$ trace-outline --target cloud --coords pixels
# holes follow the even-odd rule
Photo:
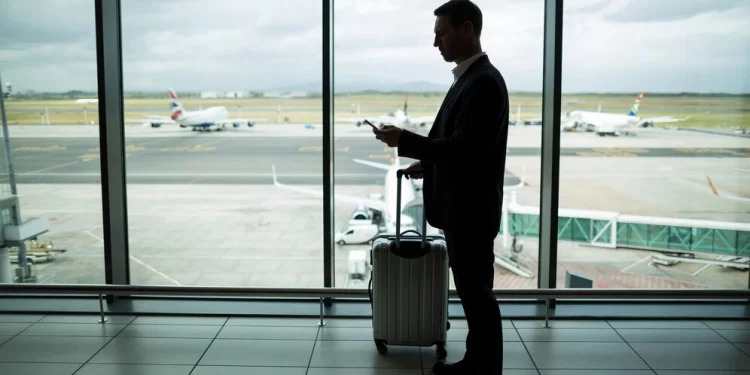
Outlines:
[[[654,6],[653,2],[642,0],[632,0],[617,11],[607,15],[606,19],[616,22],[653,22],[672,21],[688,19],[701,14],[713,12],[720,12],[730,10],[748,2],[744,0],[659,0],[658,6]]]
[[[321,85],[322,59],[322,3],[312,0],[278,0],[258,3],[244,0],[122,0],[122,29],[124,84],[126,90],[212,90],[221,91],[273,89],[279,87]],[[715,91],[750,92],[750,78],[746,73],[750,64],[750,2],[727,0],[713,2],[699,0],[681,1],[671,0],[649,1],[576,0],[565,3],[563,43],[564,91]],[[448,87],[452,81],[452,64],[444,62],[433,45],[434,9],[443,2],[431,0],[349,0],[334,2],[334,77],[337,87],[349,87],[371,83],[396,85],[424,81]],[[4,80],[13,82],[15,90],[47,90],[96,89],[96,51],[94,21],[94,3],[89,0],[0,0],[0,70]],[[510,90],[542,90],[544,0],[476,0],[484,15],[482,45],[506,79]]]
[[[0,5],[0,46],[3,50],[20,48],[38,43],[77,43],[95,40],[95,31],[94,3],[86,0],[68,0],[64,1],[52,0],[35,0],[23,1],[1,0]],[[86,10],[81,13],[75,10]]]
[[[565,14],[569,15],[574,14],[583,14],[598,13],[610,7],[614,3],[610,0],[581,0],[574,2],[564,2],[564,10]]]

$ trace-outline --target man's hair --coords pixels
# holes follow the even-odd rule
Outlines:
[[[468,21],[472,23],[474,31],[477,37],[481,36],[482,24],[482,13],[478,6],[469,0],[450,0],[436,9],[433,14],[436,16],[449,16],[450,24],[455,27],[460,27],[464,22]]]

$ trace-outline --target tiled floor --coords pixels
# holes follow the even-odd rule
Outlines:
[[[319,328],[315,319],[221,318],[111,316],[107,324],[99,324],[97,316],[21,315],[0,315],[0,374],[69,375],[98,375],[102,374],[131,375],[261,375],[409,375],[428,374],[436,359],[434,348],[412,348],[391,346],[385,356],[378,354],[373,343],[370,320],[327,319],[325,327]],[[750,321],[553,321],[547,330],[540,321],[503,321],[505,375],[667,375],[750,374]],[[467,330],[465,321],[452,320],[447,345],[449,363],[462,357]]]

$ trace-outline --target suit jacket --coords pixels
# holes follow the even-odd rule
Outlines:
[[[405,130],[401,134],[398,146],[398,155],[420,160],[424,168],[423,194],[425,214],[430,226],[448,231],[470,231],[474,234],[496,236],[500,227],[508,127],[509,109],[507,88],[502,75],[490,62],[488,56],[482,56],[473,63],[448,92],[427,137]]]

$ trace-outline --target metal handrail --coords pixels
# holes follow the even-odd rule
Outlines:
[[[297,297],[320,298],[362,298],[367,296],[368,289],[329,288],[263,288],[241,287],[215,287],[152,285],[114,285],[92,284],[0,284],[0,294],[50,294],[119,295],[199,296],[210,297],[277,297],[284,298]],[[492,292],[499,299],[667,299],[750,299],[750,290],[734,289],[497,289]],[[450,290],[450,297],[457,297],[456,290]]]
[[[75,284],[0,284],[0,294],[17,294],[98,295],[99,299],[100,315],[99,324],[109,321],[105,318],[103,295],[134,295],[236,297],[312,297],[319,298],[320,310],[320,319],[317,326],[325,326],[324,317],[324,298],[356,298],[368,296],[368,289],[326,288],[258,288],[236,287],[206,287],[184,286],[76,284]],[[546,302],[544,328],[549,328],[550,304],[551,299],[718,299],[730,300],[735,299],[750,300],[750,290],[720,289],[500,289],[492,291],[495,296],[502,299],[541,299]],[[451,290],[448,295],[454,297],[458,295],[455,290]]]

